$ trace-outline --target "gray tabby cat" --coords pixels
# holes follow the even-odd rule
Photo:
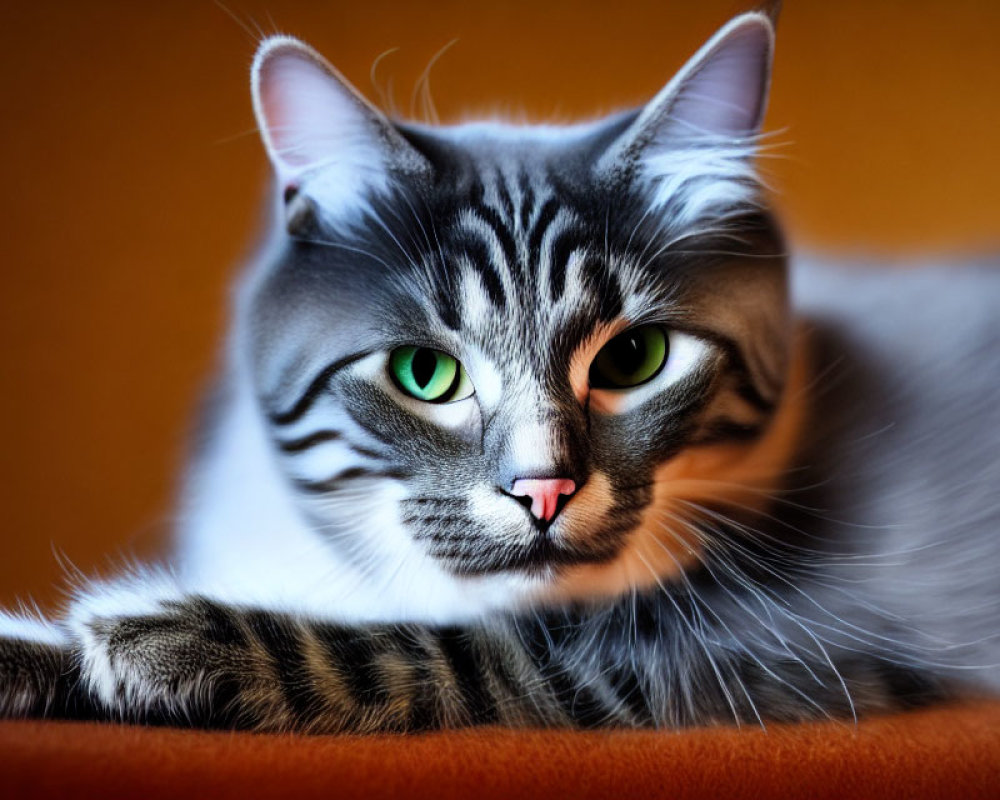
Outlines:
[[[308,46],[284,36],[265,40],[253,66],[253,102],[277,181],[275,231],[239,289],[226,371],[206,439],[190,472],[175,564],[83,587],[59,623],[12,615],[0,619],[0,708],[8,715],[112,718],[271,730],[406,731],[467,725],[670,726],[857,715],[1000,687],[1000,301],[1000,270],[880,272],[796,267],[790,304],[784,247],[753,168],[769,78],[774,28],[766,15],[749,12],[727,23],[646,107],[588,124],[557,128],[477,124],[438,128],[388,121]]]

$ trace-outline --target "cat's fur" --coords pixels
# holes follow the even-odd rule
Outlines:
[[[255,108],[276,174],[278,226],[239,290],[227,367],[206,440],[190,473],[175,565],[81,588],[64,621],[0,618],[0,710],[13,715],[102,716],[277,730],[410,730],[471,724],[664,726],[857,715],[1000,686],[1000,501],[1000,272],[987,269],[888,271],[796,266],[789,304],[784,248],[752,166],[769,80],[773,27],[765,14],[734,18],[647,107],[586,125],[552,128],[475,124],[446,129],[388,122],[305,45],[280,36],[263,43],[252,72]],[[609,338],[642,323],[671,330],[671,356],[660,375],[629,392],[589,386],[590,362]],[[476,388],[470,398],[435,406],[406,396],[386,377],[386,353],[405,344],[432,347],[458,356]],[[510,489],[517,478],[571,478],[578,489],[549,527],[539,525]]]

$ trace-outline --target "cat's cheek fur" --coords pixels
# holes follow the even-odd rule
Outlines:
[[[593,564],[585,564],[562,571],[552,583],[544,588],[541,598],[548,602],[561,603],[592,599],[621,597],[630,591],[668,583],[679,579],[684,570],[698,562],[700,546],[683,526],[669,524],[669,510],[672,497],[668,484],[661,482],[654,486],[652,501],[640,514],[635,525],[624,535],[613,558]],[[591,534],[600,527],[592,524],[577,526]],[[613,496],[608,485],[600,493],[610,500]]]
[[[494,489],[484,484],[478,484],[468,492],[467,498],[471,515],[477,519],[490,520],[492,526],[495,530],[504,531],[514,531],[521,535],[519,538],[528,539],[531,534],[531,527],[527,523],[526,515],[522,507],[501,495]]]
[[[571,546],[575,544],[583,544],[601,528],[609,512],[615,503],[615,492],[611,481],[605,472],[596,469],[590,476],[586,484],[578,490],[555,523],[554,530],[557,536]]]
[[[809,347],[804,331],[798,331],[791,350],[791,366],[779,405],[762,435],[748,442],[718,444],[686,449],[657,468],[652,476],[653,499],[645,508],[637,525],[629,532],[617,556],[605,563],[578,566],[562,572],[557,580],[542,591],[544,600],[561,602],[589,597],[617,597],[630,590],[642,590],[684,580],[684,573],[699,566],[712,542],[705,540],[705,531],[696,523],[714,510],[727,509],[739,516],[755,509],[762,511],[772,494],[780,488],[807,420],[806,387],[810,378],[808,369]]]

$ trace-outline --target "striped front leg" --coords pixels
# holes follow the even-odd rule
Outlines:
[[[465,629],[408,625],[345,626],[304,620],[271,612],[236,609],[199,598],[164,603],[159,614],[89,621],[91,635],[82,652],[84,680],[108,711],[128,719],[272,731],[298,730],[315,733],[409,731],[493,723],[510,726],[568,724],[568,720],[550,695],[537,669],[514,637],[500,628]]]

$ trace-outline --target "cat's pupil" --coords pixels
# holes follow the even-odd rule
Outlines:
[[[438,355],[431,350],[426,348],[418,348],[413,357],[411,364],[411,369],[414,380],[420,389],[426,389],[432,378],[437,370],[438,360]]]
[[[626,375],[634,374],[644,363],[647,357],[647,350],[645,338],[632,333],[617,338],[611,342],[611,355],[614,362],[618,365],[621,372]]]

